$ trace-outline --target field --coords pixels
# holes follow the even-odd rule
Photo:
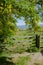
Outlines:
[[[0,54],[0,63],[1,65],[7,65],[8,62],[8,65],[30,65],[33,64],[33,65],[43,65],[43,63],[41,61],[43,61],[43,56],[40,54],[41,49],[36,48],[36,44],[35,44],[35,33],[34,32],[31,33],[31,31],[29,32],[27,30],[19,30],[17,31],[16,35],[10,38],[7,38],[7,44],[4,44],[3,47],[4,47],[3,52]],[[40,63],[37,62],[37,57],[39,58],[39,57],[42,57],[40,60]],[[41,43],[40,45],[43,46],[43,43]],[[1,58],[2,60],[5,59],[3,62],[1,61]],[[43,36],[42,39],[40,38],[41,39],[41,42],[43,40]],[[43,35],[43,33],[41,32],[41,35]],[[34,60],[36,60],[35,62]],[[8,59],[6,60],[6,59]],[[38,60],[39,61],[39,59]],[[1,44],[2,45],[2,44]],[[2,63],[1,63],[2,62]],[[32,62],[32,63],[31,63]]]

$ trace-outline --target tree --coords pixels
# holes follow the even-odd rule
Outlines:
[[[5,41],[7,37],[12,35],[13,34],[14,36],[16,29],[15,30],[16,27],[16,19],[15,19],[13,14],[12,11],[12,3],[11,5],[12,1],[13,0],[0,0],[0,40],[2,43],[5,42]]]
[[[14,13],[16,13],[16,17],[20,18],[18,17],[24,17],[24,19],[27,25],[30,24],[31,24],[32,27],[36,34],[37,41],[38,40],[40,40],[39,36],[40,37],[38,34],[38,32],[41,28],[40,27],[40,23],[43,19],[42,20],[43,14],[43,0],[15,0],[17,1],[13,3],[16,5],[13,5],[14,9]],[[38,45],[39,48],[39,42],[36,46]],[[37,42],[36,41],[36,43],[37,43]]]
[[[42,21],[43,11],[43,0],[14,0],[16,1],[12,3],[15,3],[13,5],[13,9],[14,7],[13,11],[16,15],[16,17],[21,18],[19,17],[24,17],[24,19],[27,25],[30,24],[31,24],[31,25],[34,30],[34,31],[38,31],[40,29],[40,25],[38,24]]]
[[[0,41],[4,42],[3,41],[7,38],[6,37],[10,36],[15,33],[16,29],[15,30],[16,24],[17,17],[18,18],[24,17],[24,19],[27,25],[30,24],[31,24],[32,27],[35,32],[39,30],[37,29],[40,29],[40,25],[39,24],[42,19],[43,21],[42,16],[43,18],[43,0],[0,0]]]

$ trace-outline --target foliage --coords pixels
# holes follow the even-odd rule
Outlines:
[[[24,46],[24,45],[18,45],[18,47],[16,46],[15,51],[14,51],[14,47],[12,51],[12,47],[14,46],[12,44],[14,43],[12,39],[10,39],[11,36],[14,35],[16,31],[18,29],[16,28],[16,21],[17,21],[17,18],[20,18],[23,17],[27,25],[31,24],[32,28],[34,28],[33,30],[37,31],[41,27],[39,26],[40,21],[43,20],[42,17],[43,17],[43,0],[0,0],[0,54],[2,55],[0,56],[1,57],[1,56],[5,56],[6,55],[7,56],[8,53],[11,53],[16,51],[17,52],[21,53],[27,50],[26,45]],[[28,59],[28,57],[27,58],[20,58],[20,59],[16,65],[22,65],[24,63],[24,65],[25,65],[25,61]],[[32,46],[30,48],[28,48],[28,51],[32,52],[37,51],[36,47],[32,47]],[[7,63],[11,65],[12,64],[14,65],[13,63],[6,62],[5,64]],[[1,61],[5,60],[4,62],[6,61],[6,56],[5,59],[1,58],[0,59],[3,59],[3,60],[1,60]],[[10,43],[10,45],[12,45],[12,46],[9,47],[9,43]],[[17,48],[17,51],[16,51],[16,48]],[[8,45],[6,43],[8,43]],[[19,47],[19,46],[21,46]],[[9,37],[9,38],[8,38]],[[3,44],[2,44],[3,43]],[[28,46],[27,47],[28,47]],[[35,50],[34,50],[35,49]],[[10,54],[9,54],[10,55]],[[2,62],[3,63],[3,62]],[[1,63],[0,63],[1,64]]]
[[[10,58],[8,57],[0,57],[0,65],[15,65],[13,62],[6,60]]]
[[[17,19],[18,18],[19,18],[23,17],[27,25],[28,24],[30,23],[36,32],[39,28],[40,28],[39,23],[42,19],[43,13],[43,1],[41,0],[42,1],[38,0],[39,1],[35,0],[1,0],[0,3],[0,40],[3,39],[4,39],[8,36],[14,34],[15,32],[16,23],[15,23]],[[40,15],[40,13],[41,13],[41,14]]]
[[[27,48],[26,52],[31,52],[29,53],[34,52],[39,52],[39,50],[40,49],[36,48],[35,44],[31,44],[29,48],[28,46],[28,50]]]
[[[12,3],[11,5],[12,1],[8,0],[1,0],[0,3],[0,41],[5,42],[7,37],[12,35],[13,34],[14,36],[16,29],[15,30],[16,26],[16,22],[15,24],[16,20],[13,16],[12,9]]]

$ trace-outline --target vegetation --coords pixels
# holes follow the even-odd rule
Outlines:
[[[36,34],[39,35],[41,34],[37,31],[43,30],[43,29],[41,29],[39,24],[40,24],[41,21],[43,21],[43,0],[0,0],[0,63],[2,65],[1,63],[2,61],[2,63],[5,62],[7,62],[3,64],[3,65],[7,65],[6,63],[9,63],[7,64],[9,65],[13,64],[11,65],[16,65],[11,62],[11,64],[8,64],[10,63],[5,59],[9,59],[5,56],[9,56],[11,54],[15,53],[30,52],[35,52],[39,50],[37,49],[35,43],[34,45],[35,41],[35,37],[31,38],[32,37],[28,38],[29,41],[27,42],[26,42],[27,37],[23,38],[16,38],[14,37],[19,35],[20,36],[24,35],[23,36],[27,35],[25,36],[29,36],[32,35],[31,36]],[[28,24],[31,30],[30,32],[32,33],[32,34],[29,33],[29,29],[25,30],[25,33],[23,30],[19,30],[18,32],[16,24],[18,17],[19,19],[23,18],[27,26]],[[25,58],[25,57],[21,58],[20,59],[18,62],[18,63],[15,64],[18,65],[22,65],[24,62],[24,65],[26,65],[25,62],[26,60],[27,62],[28,57]],[[42,42],[41,42],[43,45],[43,42],[41,39]],[[31,32],[34,31],[34,33]],[[29,40],[31,39],[32,41]],[[19,40],[21,41],[16,41]],[[23,41],[24,39],[25,41]],[[42,34],[43,36],[43,33]],[[3,61],[4,60],[6,61]]]
[[[2,38],[3,39],[6,39],[7,36],[12,35],[12,32],[14,35],[15,27],[16,24],[15,23],[18,17],[19,18],[24,17],[24,21],[25,20],[27,24],[30,23],[31,23],[32,27],[36,29],[33,30],[35,30],[39,29],[39,22],[43,19],[41,19],[43,15],[41,15],[40,14],[41,11],[41,14],[43,14],[43,1],[41,0],[42,1],[38,0],[39,1],[35,0],[31,1],[33,0],[19,0],[21,1],[15,0],[10,0],[12,1],[8,0],[1,0],[0,3],[0,42]],[[38,5],[38,6],[37,7],[37,5]],[[40,6],[39,7],[39,5],[40,5]],[[37,22],[38,22],[38,23],[37,24]]]
[[[20,57],[17,63],[15,64],[18,65],[23,65],[21,64],[27,65],[29,63],[27,62],[31,60],[32,59],[28,56],[24,57]]]
[[[27,65],[30,60],[31,60],[30,56],[25,56],[27,57],[20,57],[12,58],[12,60],[10,60],[10,58],[5,57],[1,57],[0,60],[0,64],[3,65],[23,65],[21,64]],[[5,61],[5,59],[6,59],[6,60]],[[7,61],[8,60],[10,61]],[[12,61],[12,62],[11,63],[11,61]]]
[[[43,65],[39,63],[38,63],[33,64],[36,65]]]
[[[12,1],[8,0],[1,0],[0,3],[0,42],[3,42],[1,43],[6,42],[6,39],[7,37],[12,35],[13,34],[14,36],[16,29],[15,30],[16,27],[16,22],[15,24],[16,20],[17,19],[13,18],[12,7],[12,3],[11,5]]]
[[[15,53],[23,53],[23,52],[38,52],[38,51],[41,51],[40,50],[36,48],[36,43],[35,42],[36,40],[35,40],[35,36],[33,32],[32,34],[30,32],[27,33],[26,30],[25,31],[22,30],[22,31],[19,31],[16,33],[17,35],[15,35],[15,37],[10,37],[10,38],[7,38],[7,43],[3,45],[3,44],[0,45],[5,48],[3,48],[3,51],[0,56],[8,56]],[[31,34],[31,36],[33,36],[32,38],[31,37],[30,38],[28,36],[30,36],[30,34]],[[26,36],[23,35],[26,34]],[[43,40],[41,39],[41,40]],[[19,35],[20,35],[20,36]],[[33,35],[34,35],[34,36]],[[42,44],[43,44],[43,43]]]

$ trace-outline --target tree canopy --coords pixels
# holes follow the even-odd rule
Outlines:
[[[35,32],[36,30],[37,32],[40,27],[40,22],[42,21],[43,15],[43,0],[16,0],[12,3],[14,3],[13,6],[14,10],[13,8],[13,12],[14,12],[16,17],[21,18],[19,17],[24,17],[24,19],[27,25],[30,24],[31,24],[32,28],[34,28]]]
[[[18,18],[24,17],[24,21],[25,19],[26,24],[31,24],[34,29],[34,30],[38,30],[39,26],[39,22],[43,20],[42,18],[43,16],[43,0],[0,0],[0,38],[5,38],[10,35],[15,34],[13,33],[17,30],[15,28],[16,26],[17,17]]]
[[[16,22],[15,24],[16,20],[17,19],[15,19],[13,14],[12,11],[12,4],[10,3],[13,3],[9,0],[1,0],[0,3],[0,40],[4,40],[7,36],[12,36],[10,35],[15,34],[16,28],[15,30],[16,26]]]

